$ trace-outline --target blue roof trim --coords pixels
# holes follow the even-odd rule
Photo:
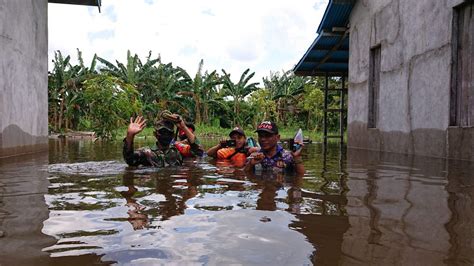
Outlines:
[[[321,37],[323,35],[318,35],[309,48],[300,60],[295,67],[293,71],[296,72],[299,70],[304,62],[304,60],[308,57],[310,53],[313,49],[316,44]]]
[[[319,34],[321,33],[323,24],[324,24],[324,22],[327,18],[329,13],[330,7],[331,9],[332,2],[329,2],[322,19],[318,27],[317,32]]]
[[[324,72],[343,74],[348,72],[349,46],[349,37],[341,32],[333,32],[333,27],[342,28],[346,28],[348,23],[349,17],[356,0],[330,0],[324,14],[321,22],[317,30],[318,35],[293,70],[298,75],[310,75],[321,74]]]

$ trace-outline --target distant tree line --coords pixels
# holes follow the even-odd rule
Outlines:
[[[70,130],[93,130],[101,138],[113,138],[114,130],[125,125],[129,117],[139,114],[145,116],[151,125],[159,112],[165,109],[182,114],[186,119],[200,125],[218,126],[228,128],[237,125],[244,127],[255,127],[259,121],[270,119],[276,121],[280,126],[299,127],[308,130],[322,130],[324,93],[323,93],[324,79],[319,77],[305,77],[295,76],[292,71],[272,72],[260,82],[251,82],[255,74],[248,69],[241,73],[237,82],[231,79],[231,74],[223,70],[203,71],[203,59],[199,63],[198,71],[192,76],[182,68],[171,63],[162,63],[160,56],[153,58],[151,51],[144,61],[127,51],[127,60],[124,64],[116,60],[114,64],[96,55],[86,67],[81,51],[77,50],[78,64],[73,66],[70,56],[63,56],[60,51],[56,51],[53,61],[54,67],[48,76],[49,132],[62,132]],[[338,113],[329,113],[330,130],[336,131],[338,127]],[[329,108],[338,108],[340,101],[339,95],[331,94],[329,98]],[[341,81],[337,78],[330,78],[330,88],[339,88]]]

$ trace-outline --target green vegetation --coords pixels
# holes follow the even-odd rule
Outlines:
[[[200,124],[196,126],[196,134],[200,139],[204,139],[211,138],[216,139],[216,144],[218,139],[227,138],[229,133],[231,129],[214,126]],[[322,131],[311,131],[307,130],[303,132],[304,138],[312,140],[314,142],[323,142],[323,136]],[[282,140],[286,139],[293,138],[298,129],[299,128],[288,127],[284,128],[280,128],[280,135]],[[153,139],[154,141],[153,128],[152,127],[147,127],[135,138],[140,139]],[[121,127],[114,131],[115,139],[118,140],[122,140],[125,136],[127,128],[125,127]],[[244,130],[248,137],[253,137],[257,140],[257,136],[254,132],[255,128],[245,128]],[[334,131],[333,133],[328,133],[331,135],[337,135]],[[329,141],[337,141],[337,139],[329,139]]]
[[[114,138],[114,130],[123,124],[123,117],[129,117],[140,111],[141,105],[138,99],[138,93],[132,85],[122,82],[120,79],[106,75],[101,75],[85,81],[84,84],[84,98],[88,105],[88,112],[86,113],[87,121],[91,121],[91,129],[96,133],[99,138],[107,139]]]
[[[238,81],[231,79],[231,74],[223,70],[219,73],[215,70],[209,72],[203,70],[203,60],[200,61],[197,73],[193,77],[183,69],[170,63],[162,63],[160,57],[153,58],[151,51],[144,62],[135,54],[127,53],[127,62],[110,62],[98,56],[94,56],[89,66],[85,66],[81,53],[78,49],[78,65],[70,64],[71,56],[64,57],[59,50],[55,54],[54,67],[48,77],[49,127],[51,132],[63,132],[71,130],[92,130],[102,139],[114,139],[122,136],[130,116],[143,115],[148,121],[149,128],[159,112],[166,109],[182,115],[186,120],[195,122],[199,137],[213,136],[218,137],[226,136],[232,126],[240,125],[250,133],[261,120],[273,120],[279,125],[283,138],[291,138],[298,128],[305,130],[305,136],[317,141],[321,139],[321,134],[323,123],[323,91],[324,79],[317,77],[303,77],[295,76],[292,71],[275,72],[263,78],[262,83],[251,81],[255,74],[248,69],[241,73]],[[329,113],[329,131],[337,133],[339,121],[338,113]],[[328,105],[330,109],[339,108],[340,97],[330,94]],[[332,77],[329,84],[330,88],[339,88],[341,80]],[[142,133],[143,136],[152,136],[151,129]]]

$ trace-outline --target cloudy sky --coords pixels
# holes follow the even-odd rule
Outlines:
[[[249,68],[256,73],[253,82],[261,82],[261,78],[268,75],[272,71],[291,70],[306,51],[316,36],[316,31],[327,4],[328,0],[300,0],[296,1],[270,0],[251,1],[247,0],[233,1],[211,0],[102,0],[102,9],[100,14],[97,7],[91,7],[57,4],[48,4],[49,42],[49,59],[54,58],[54,51],[59,50],[76,58],[76,47],[82,51],[87,66],[94,53],[112,62],[116,59],[125,63],[127,50],[138,54],[143,62],[151,49],[155,58],[159,53],[164,63],[171,62],[186,69],[192,76],[196,73],[200,59],[204,59],[204,69],[210,71],[223,69],[232,74],[232,80],[237,80],[245,69]]]

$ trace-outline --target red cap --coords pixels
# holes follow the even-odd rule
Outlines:
[[[270,121],[263,121],[257,126],[257,130],[254,132],[264,131],[273,134],[278,134],[278,128],[276,124],[274,122]]]

